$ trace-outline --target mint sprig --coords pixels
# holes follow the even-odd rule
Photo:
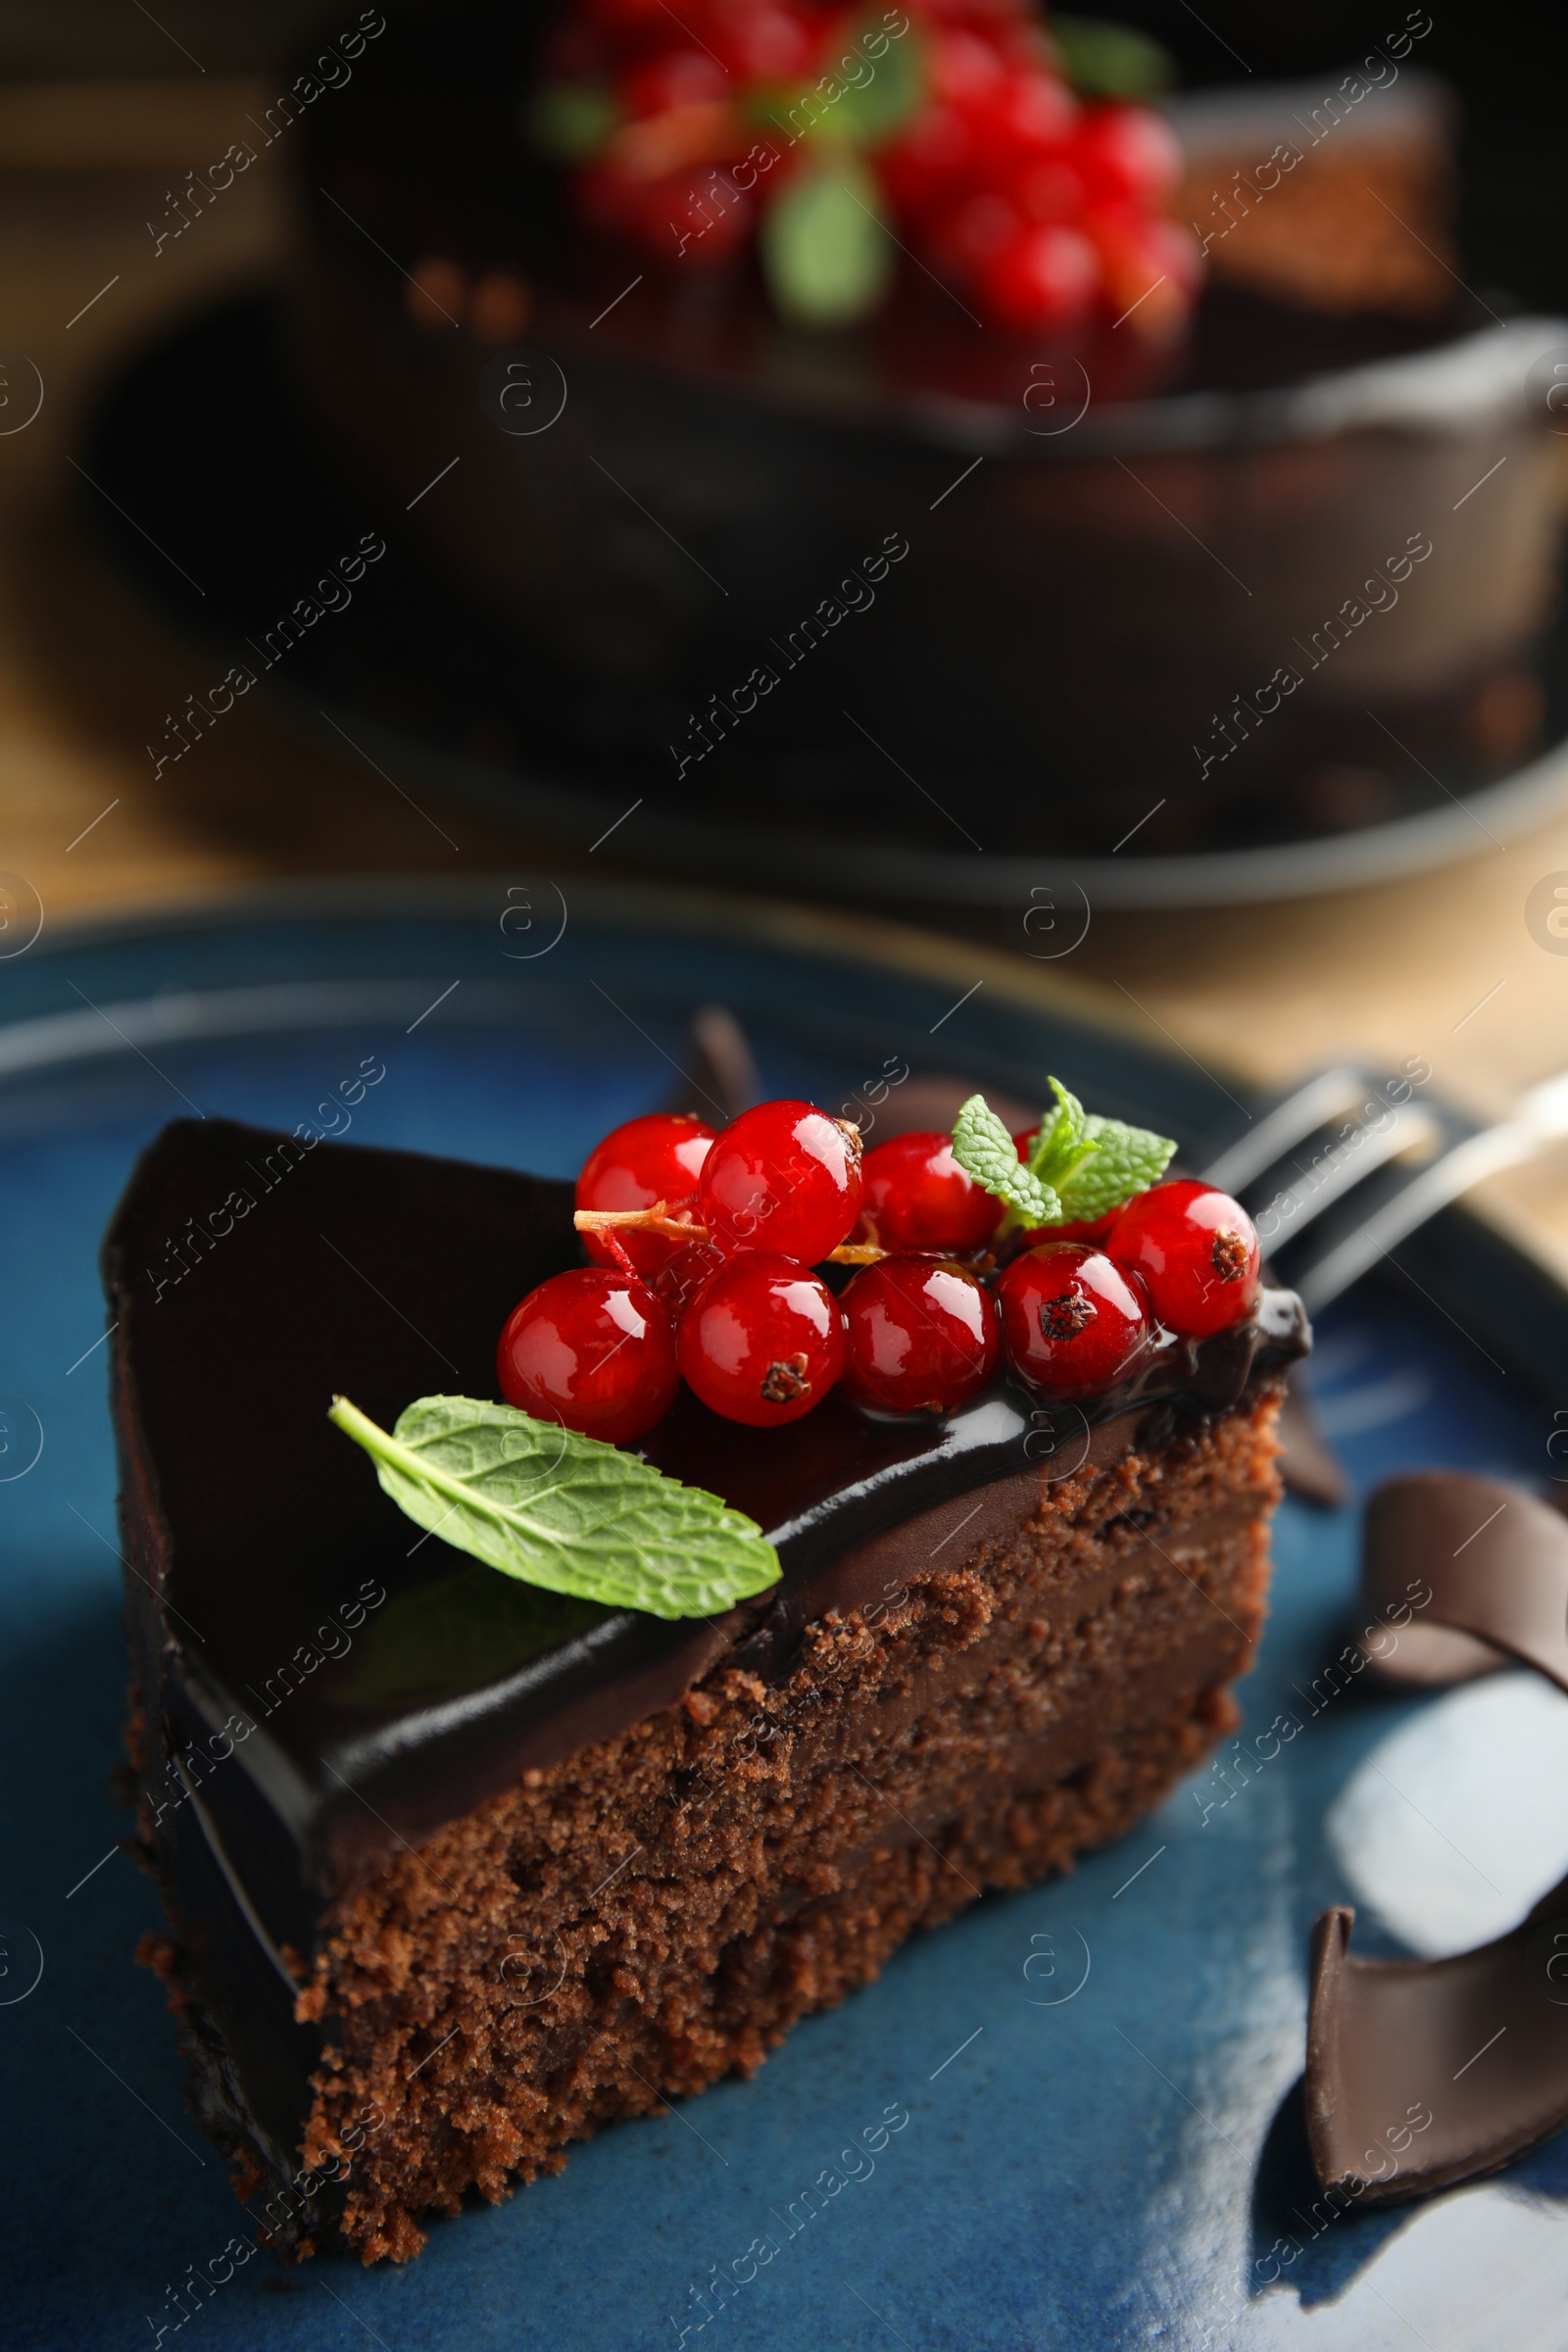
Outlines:
[[[439,1396],[416,1399],[388,1434],[344,1397],[334,1398],[328,1417],[373,1458],[381,1487],[415,1523],[511,1577],[550,1591],[668,1619],[715,1615],[776,1583],[781,1575],[776,1553],[755,1522],[701,1489],[691,1488],[618,1448],[502,1404]]]
[[[1135,26],[1107,20],[1053,13],[1050,29],[1064,74],[1080,98],[1127,100],[1148,99],[1172,88],[1177,77],[1174,60],[1162,44]]]
[[[600,151],[619,124],[622,116],[614,98],[608,89],[593,83],[566,82],[542,85],[530,93],[524,108],[524,126],[535,147],[543,154],[561,162],[578,162]]]
[[[873,312],[888,290],[897,267],[897,249],[884,224],[876,181],[858,157],[846,149],[824,161],[817,169],[802,170],[771,203],[760,223],[759,247],[765,279],[776,307],[785,318],[812,329],[845,325]]]
[[[1062,1213],[1055,1192],[1019,1159],[1010,1132],[978,1093],[963,1103],[953,1128],[953,1156],[981,1187],[1005,1202],[1019,1221],[1031,1226],[1057,1221]]]
[[[1009,1132],[978,1094],[963,1104],[954,1130],[953,1154],[961,1166],[1009,1209],[1004,1226],[1023,1225],[1032,1229],[1101,1218],[1158,1181],[1176,1149],[1173,1141],[1116,1120],[1086,1113],[1077,1098],[1054,1078],[1049,1080],[1055,1103],[1029,1141],[1026,1159],[1019,1161]]]
[[[1173,1141],[1124,1123],[1091,1114],[1086,1121],[1086,1135],[1093,1156],[1085,1159],[1061,1193],[1063,1220],[1086,1221],[1104,1215],[1159,1181],[1176,1150]]]

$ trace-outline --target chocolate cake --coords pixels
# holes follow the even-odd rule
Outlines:
[[[1180,203],[1208,240],[1209,278],[1184,330],[1152,337],[1139,305],[1074,332],[1030,334],[982,313],[937,272],[907,263],[875,318],[820,328],[780,318],[744,249],[723,269],[664,269],[590,231],[526,129],[540,48],[561,12],[489,0],[431,23],[390,25],[357,77],[299,126],[301,248],[286,309],[294,395],[318,450],[461,609],[515,650],[514,693],[498,683],[484,716],[488,759],[613,788],[667,812],[957,850],[1104,852],[1136,823],[1143,854],[1213,840],[1228,808],[1273,807],[1284,838],[1374,821],[1428,803],[1430,770],[1449,793],[1516,767],[1540,740],[1545,713],[1533,665],[1553,608],[1558,531],[1550,420],[1530,390],[1532,364],[1568,337],[1560,321],[1500,318],[1444,268],[1449,109],[1419,79],[1312,100],[1289,171],[1277,163],[1280,107],[1174,102],[1189,153]],[[985,823],[953,821],[983,791]]]
[[[299,2253],[338,2240],[368,2260],[416,2252],[422,2216],[560,2168],[569,2141],[759,2064],[796,2019],[869,1981],[911,1931],[946,1920],[988,1889],[1024,1886],[1126,1830],[1238,1719],[1227,1686],[1247,1667],[1264,1611],[1276,1413],[1286,1367],[1307,1345],[1298,1301],[1270,1290],[1229,1330],[1160,1346],[1142,1369],[1081,1403],[1043,1406],[1005,1379],[945,1418],[873,1418],[835,1393],[787,1428],[746,1429],[683,1395],[642,1447],[655,1465],[749,1514],[776,1546],[781,1580],[715,1619],[666,1620],[514,1584],[403,1516],[325,1415],[339,1391],[384,1421],[428,1389],[491,1395],[497,1332],[522,1291],[577,1262],[570,1186],[499,1169],[272,1134],[214,1119],[170,1127],[141,1158],[105,1242],[141,1848],[169,1902],[170,1935],[150,1940],[191,2063],[191,2101],[276,2242]]]

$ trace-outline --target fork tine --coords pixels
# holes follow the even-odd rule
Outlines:
[[[1379,1168],[1422,1144],[1434,1149],[1443,1134],[1438,1122],[1422,1107],[1410,1105],[1389,1109],[1386,1123],[1356,1124],[1293,1182],[1252,1212],[1264,1248],[1279,1249],[1292,1240]]]
[[[1519,1118],[1472,1135],[1430,1163],[1315,1260],[1296,1270],[1293,1283],[1311,1315],[1321,1311],[1432,1215],[1488,1176],[1530,1155],[1543,1141],[1539,1125]]]
[[[1312,1133],[1358,1102],[1368,1089],[1365,1074],[1347,1063],[1314,1075],[1255,1122],[1244,1135],[1220,1153],[1203,1172],[1204,1181],[1234,1195],[1240,1193]]]

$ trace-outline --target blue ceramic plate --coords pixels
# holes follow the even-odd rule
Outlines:
[[[402,2272],[319,2260],[289,2276],[260,2253],[207,2291],[178,2289],[250,2230],[182,2101],[182,2071],[157,1984],[131,1958],[160,1906],[118,1844],[128,1824],[111,1800],[124,1685],[96,1244],[136,1152],[169,1117],[199,1110],[293,1127],[369,1053],[389,1075],[355,1114],[353,1137],[567,1174],[603,1129],[667,1096],[692,1008],[717,998],[748,1024],[768,1089],[840,1102],[899,1057],[1036,1096],[1050,1067],[1102,1107],[1167,1126],[1199,1153],[1238,1119],[1225,1091],[1086,1017],[1068,994],[951,943],[873,938],[818,920],[537,890],[509,898],[490,890],[256,899],[161,924],[45,937],[0,965],[0,1592],[6,1855],[0,1886],[0,2064],[5,2076],[4,2340],[13,2346],[445,2347],[483,2352],[906,2345],[912,2352],[1077,2352],[1118,2346],[1560,2348],[1568,2339],[1568,2142],[1551,2143],[1493,2181],[1385,2215],[1314,2215],[1298,2127],[1307,1930],[1323,1904],[1353,1895],[1369,1948],[1453,1949],[1510,1922],[1568,1866],[1567,1702],[1521,1676],[1416,1702],[1324,1682],[1353,1605],[1354,1514],[1281,1513],[1273,1608],[1239,1745],[1075,1876],[1025,1894],[992,1898],[899,1954],[877,1984],[801,2027],[756,2079],[601,2134],[555,2180],[435,2227],[422,2259]],[[1462,1304],[1466,1264],[1490,1246],[1458,1217],[1415,1291],[1356,1294],[1323,1330],[1318,1395],[1358,1487],[1404,1466],[1442,1461],[1532,1480],[1546,1473],[1544,1389]],[[1538,1348],[1568,1362],[1568,1300],[1533,1274]],[[839,2155],[891,2106],[908,2118],[873,2159]],[[1483,1287],[1495,1300],[1524,1273],[1513,1260]],[[252,1468],[235,1431],[236,1507]]]

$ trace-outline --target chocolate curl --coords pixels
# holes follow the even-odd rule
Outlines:
[[[1568,1691],[1568,1520],[1519,1487],[1463,1473],[1429,1471],[1390,1479],[1369,1496],[1363,1526],[1361,1591],[1369,1617],[1395,1628],[1392,1640],[1362,1638],[1368,1657],[1385,1679],[1414,1687],[1434,1687],[1471,1678],[1513,1659],[1535,1667]]]
[[[1349,1950],[1354,1911],[1342,1905],[1323,1913],[1313,1931],[1304,2105],[1313,2165],[1324,2187],[1347,2201],[1385,2202],[1420,2194],[1494,2171],[1568,2123],[1568,1883],[1565,1879],[1509,1934],[1475,1950],[1437,1961],[1366,1960]],[[1529,1664],[1568,1691],[1568,1521],[1519,1488],[1460,1473],[1426,1472],[1390,1480],[1369,1498],[1364,1529],[1361,1594],[1372,1624],[1362,1645],[1384,1679],[1414,1689],[1473,1678],[1512,1659]]]
[[[1340,1906],[1323,1913],[1314,1930],[1304,2099],[1307,2134],[1315,2170],[1324,2187],[1363,2203],[1383,2203],[1421,2194],[1494,2171],[1524,2150],[1568,2125],[1568,1881],[1563,1881],[1515,1931],[1492,1943],[1441,1961],[1365,1961],[1348,1950],[1353,1910]]]

